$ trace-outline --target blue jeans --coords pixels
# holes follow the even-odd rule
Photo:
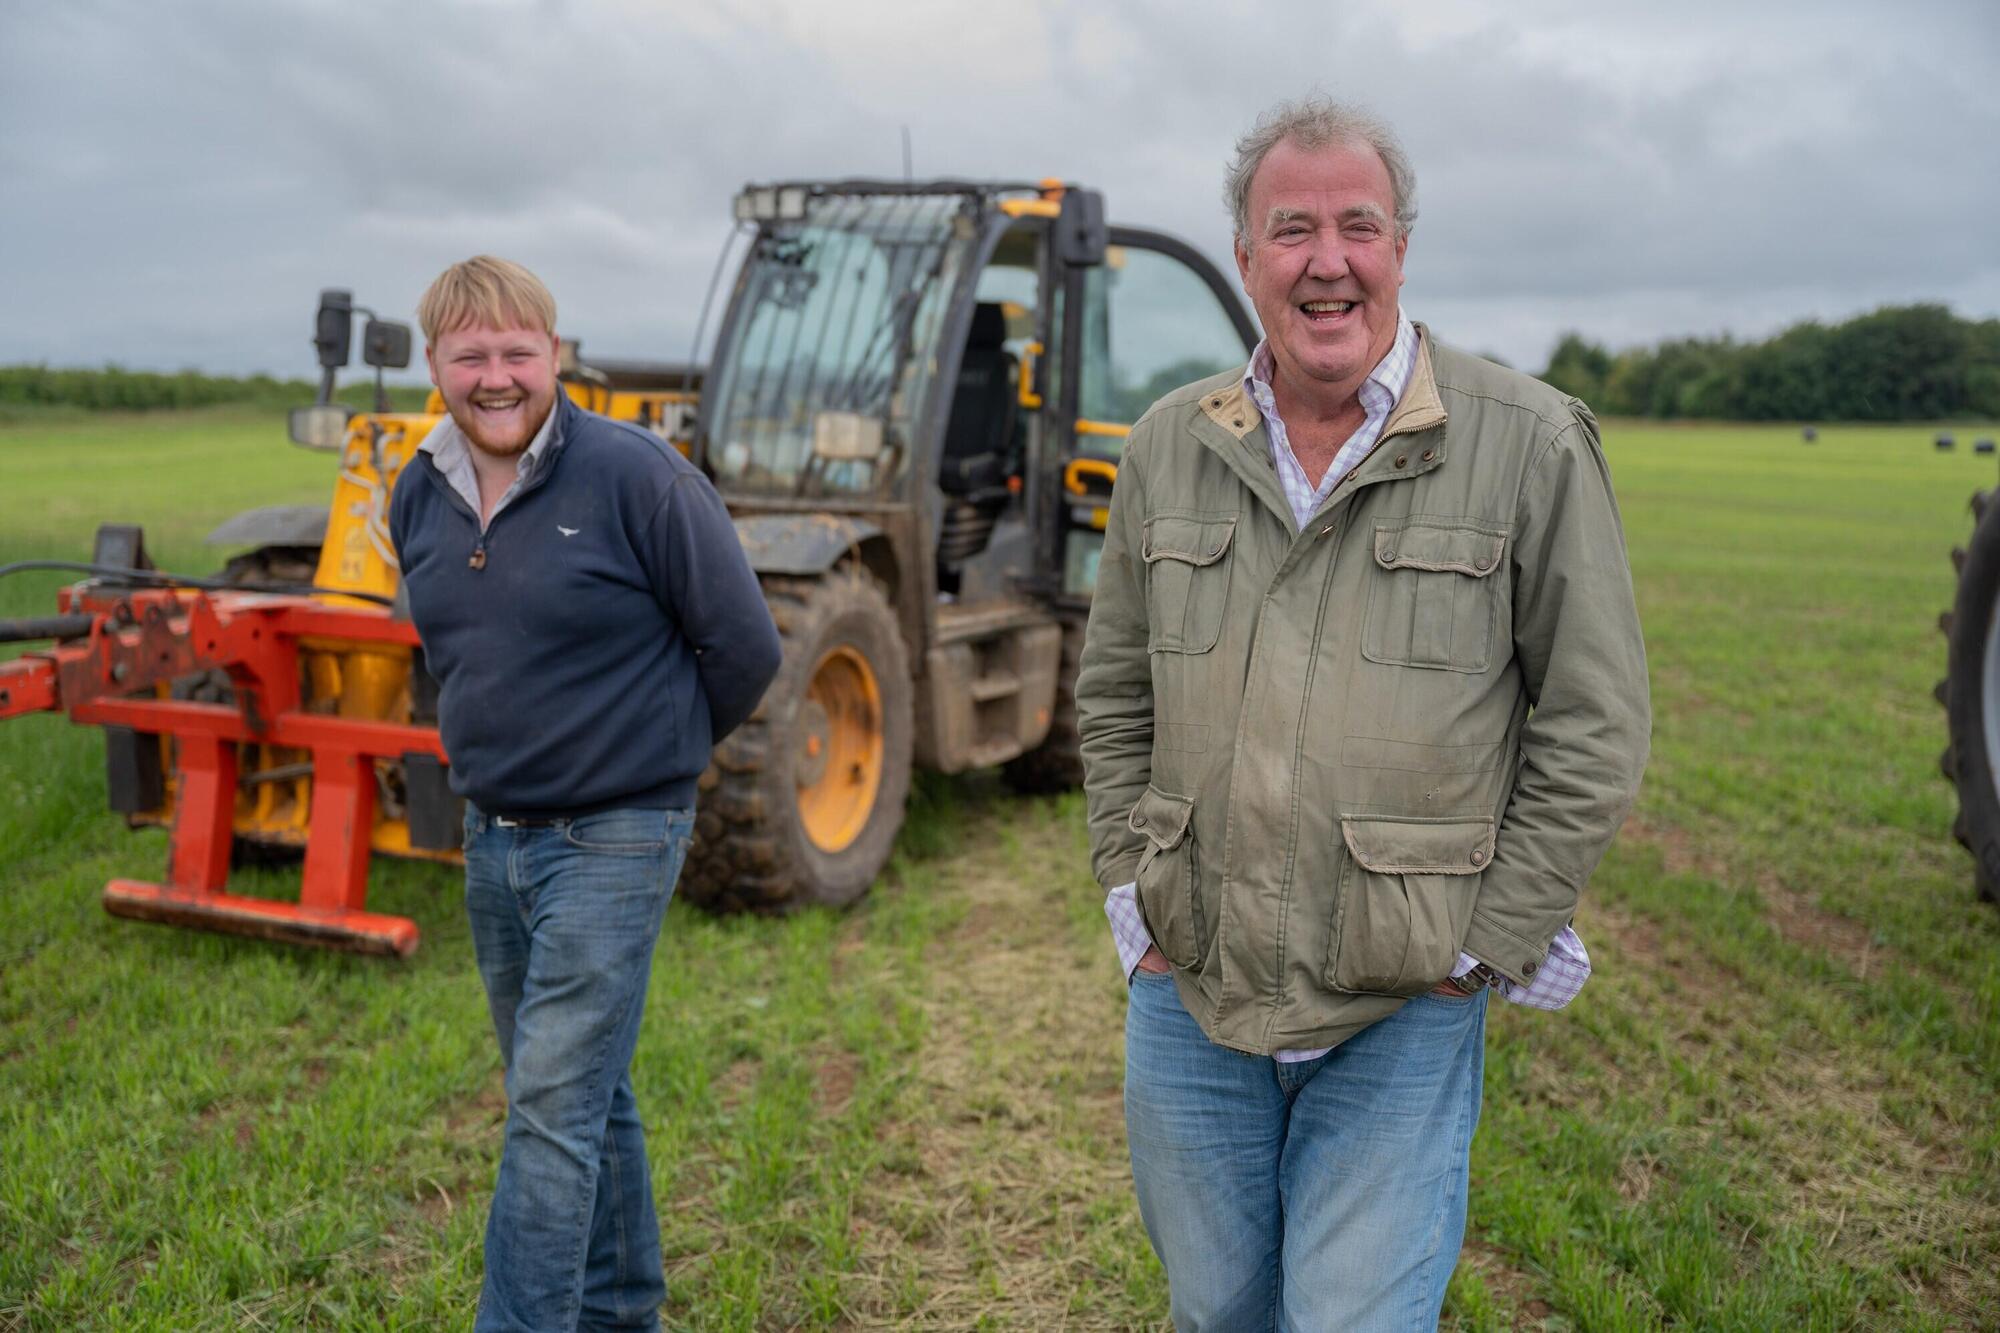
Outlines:
[[[645,1000],[654,946],[692,835],[692,811],[609,810],[547,828],[502,827],[469,805],[465,821],[466,901],[479,968],[506,1071],[508,1110],[502,1159],[485,1237],[485,1272],[476,1330],[654,1329],[665,1292],[658,1229],[641,1127],[629,1073]]]
[[[1480,1107],[1486,995],[1457,999],[1422,995],[1316,1060],[1289,1065],[1236,1052],[1210,1042],[1184,1007],[1172,979],[1140,970],[1129,987],[1125,1105],[1130,1152],[1142,1219],[1169,1278],[1173,1321],[1179,1333],[1237,1333],[1248,1330],[1340,1330],[1345,1333],[1434,1329],[1460,1247],[1465,1222],[1469,1149]]]

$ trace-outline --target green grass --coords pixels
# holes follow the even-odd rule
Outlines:
[[[1993,460],[1933,451],[1924,428],[1823,428],[1814,447],[1789,430],[1611,424],[1606,440],[1626,519],[1656,694],[1655,753],[1637,815],[1595,879],[1579,921],[1598,972],[1573,1009],[1556,1016],[1494,1007],[1468,1246],[1446,1317],[1458,1329],[1989,1328],[2000,1303],[2000,913],[1974,902],[1936,762],[1943,722],[1929,692],[1944,659],[1934,620],[1953,590],[1946,550],[1967,533],[1966,495],[1996,478]],[[976,779],[922,782],[895,862],[861,908],[778,920],[717,920],[676,905],[662,937],[635,1071],[667,1243],[671,1328],[1163,1328],[1166,1292],[1132,1206],[1119,1109],[1121,993],[1090,878],[1078,798],[1023,803]],[[115,921],[95,901],[107,877],[158,873],[164,835],[129,832],[103,809],[100,739],[44,716],[0,725],[0,1329],[427,1328],[468,1322],[504,1106],[452,870],[379,863],[370,902],[418,920],[425,942],[409,962],[385,964]],[[97,520],[142,521],[163,567],[213,569],[201,534],[241,507],[324,498],[331,460],[286,446],[276,416],[222,411],[49,421],[0,431],[0,560],[85,556]],[[0,579],[0,616],[47,612],[60,576]],[[293,871],[245,872],[251,892],[285,893]]]

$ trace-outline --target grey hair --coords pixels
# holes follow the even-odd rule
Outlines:
[[[1226,170],[1224,196],[1232,216],[1235,238],[1248,244],[1250,239],[1248,211],[1251,182],[1271,149],[1288,140],[1309,151],[1333,144],[1364,145],[1376,152],[1390,177],[1394,206],[1394,223],[1398,237],[1407,236],[1417,217],[1415,171],[1398,138],[1386,123],[1363,108],[1319,95],[1279,103],[1265,112],[1237,142],[1235,156]]]

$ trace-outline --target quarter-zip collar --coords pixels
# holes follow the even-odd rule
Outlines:
[[[418,446],[418,452],[429,455],[438,477],[463,501],[477,519],[481,508],[477,477],[472,460],[472,446],[453,417],[447,412]],[[555,403],[520,458],[515,478],[481,525],[482,533],[500,513],[540,480],[552,465],[563,435],[561,420],[565,406],[573,406],[565,393],[558,393]]]

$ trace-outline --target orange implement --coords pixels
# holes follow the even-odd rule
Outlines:
[[[435,728],[304,710],[300,684],[302,641],[407,647],[416,643],[414,627],[378,608],[331,606],[302,597],[242,593],[194,594],[162,589],[115,592],[69,590],[65,609],[93,614],[89,635],[0,666],[0,718],[35,711],[66,711],[74,721],[120,727],[174,740],[176,795],[165,884],[114,878],[103,891],[104,907],[115,915],[363,953],[409,956],[420,937],[414,921],[365,910],[377,787],[376,761],[421,756],[446,761]],[[296,903],[226,893],[239,785],[238,746],[248,742],[297,748],[310,756],[313,785],[300,898]],[[204,671],[225,671],[234,703],[220,704],[161,698],[154,686]]]

